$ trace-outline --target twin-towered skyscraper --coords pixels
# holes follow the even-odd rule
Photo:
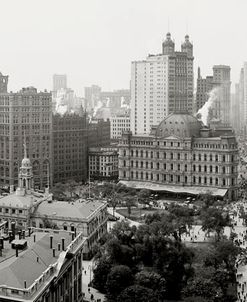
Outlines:
[[[149,55],[146,60],[132,62],[131,71],[131,130],[133,134],[142,133],[149,133],[152,126],[158,124],[169,114],[173,112],[180,111],[193,112],[193,46],[189,39],[188,35],[185,36],[185,40],[181,47],[181,51],[175,51],[175,43],[171,38],[171,34],[167,32],[166,39],[162,44],[162,53],[155,55]]]

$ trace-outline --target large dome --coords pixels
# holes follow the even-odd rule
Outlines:
[[[156,130],[156,136],[159,137],[177,136],[180,137],[192,137],[192,136],[196,137],[200,136],[200,130],[202,126],[201,122],[193,116],[187,113],[172,113],[161,122],[158,126]]]

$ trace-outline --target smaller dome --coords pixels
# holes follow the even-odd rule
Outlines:
[[[174,46],[174,43],[171,39],[171,35],[169,31],[166,35],[166,39],[163,43],[163,46]]]
[[[27,166],[31,166],[31,163],[29,158],[23,158],[22,162],[22,166],[29,167]]]
[[[192,48],[193,46],[191,42],[189,40],[189,35],[186,35],[185,37],[185,41],[182,45],[183,48]]]

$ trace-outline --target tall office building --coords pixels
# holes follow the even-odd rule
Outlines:
[[[230,71],[230,67],[225,65],[217,65],[213,66],[213,86],[217,88],[217,97],[215,101],[213,102],[211,110],[212,110],[212,116],[220,121],[223,125],[229,125],[230,123],[231,101],[230,88],[231,90]]]
[[[37,92],[37,89],[33,87],[27,87],[16,93],[1,93],[0,96],[0,186],[8,186],[13,185],[17,186],[18,182],[18,170],[24,154],[23,149],[23,144],[26,137],[27,150],[27,154],[32,163],[34,176],[34,188],[42,188],[46,186],[48,182],[52,183],[52,110],[51,93],[46,92]]]
[[[162,45],[162,54],[154,55],[149,55],[146,60],[132,62],[131,69],[131,130],[134,134],[141,133],[149,133],[152,126],[158,124],[169,114],[176,111],[186,111],[192,114],[193,108],[193,46],[189,39],[188,35],[185,36],[185,41],[181,46],[181,52],[175,51],[175,43],[172,41],[170,33],[168,33],[165,40]]]
[[[87,177],[87,121],[85,113],[81,115],[77,114],[66,114],[62,116],[58,114],[53,116],[53,137],[54,173],[54,183],[59,182],[65,182],[72,179],[78,182],[86,181]]]
[[[91,87],[84,87],[84,94],[85,100],[86,110],[89,111],[93,109],[97,106],[98,102],[100,99],[101,87],[100,87],[96,85],[92,85]]]
[[[196,97],[195,112],[198,112],[199,109],[203,107],[204,104],[208,101],[209,97],[209,93],[213,88],[213,76],[206,76],[206,78],[202,78],[200,68],[198,68],[197,84],[196,91]]]
[[[247,131],[247,83],[247,62],[244,62],[244,64],[242,68],[241,67],[239,82],[237,86],[236,84],[235,94],[238,98],[238,103],[236,103],[236,107],[238,104],[239,110],[239,128],[240,134],[245,135],[246,137]]]
[[[55,92],[61,89],[67,89],[67,75],[65,74],[61,75],[57,74],[54,74],[53,77],[53,91]]]
[[[7,93],[8,80],[8,76],[1,75],[3,74],[0,72],[0,93]]]

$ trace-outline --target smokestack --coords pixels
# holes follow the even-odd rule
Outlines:
[[[53,257],[55,257],[55,248],[53,248]]]
[[[53,237],[54,236],[50,235],[50,247],[52,250],[53,246]]]
[[[18,247],[16,247],[16,257],[18,257]]]
[[[65,249],[65,238],[62,238],[62,251],[66,250]]]

